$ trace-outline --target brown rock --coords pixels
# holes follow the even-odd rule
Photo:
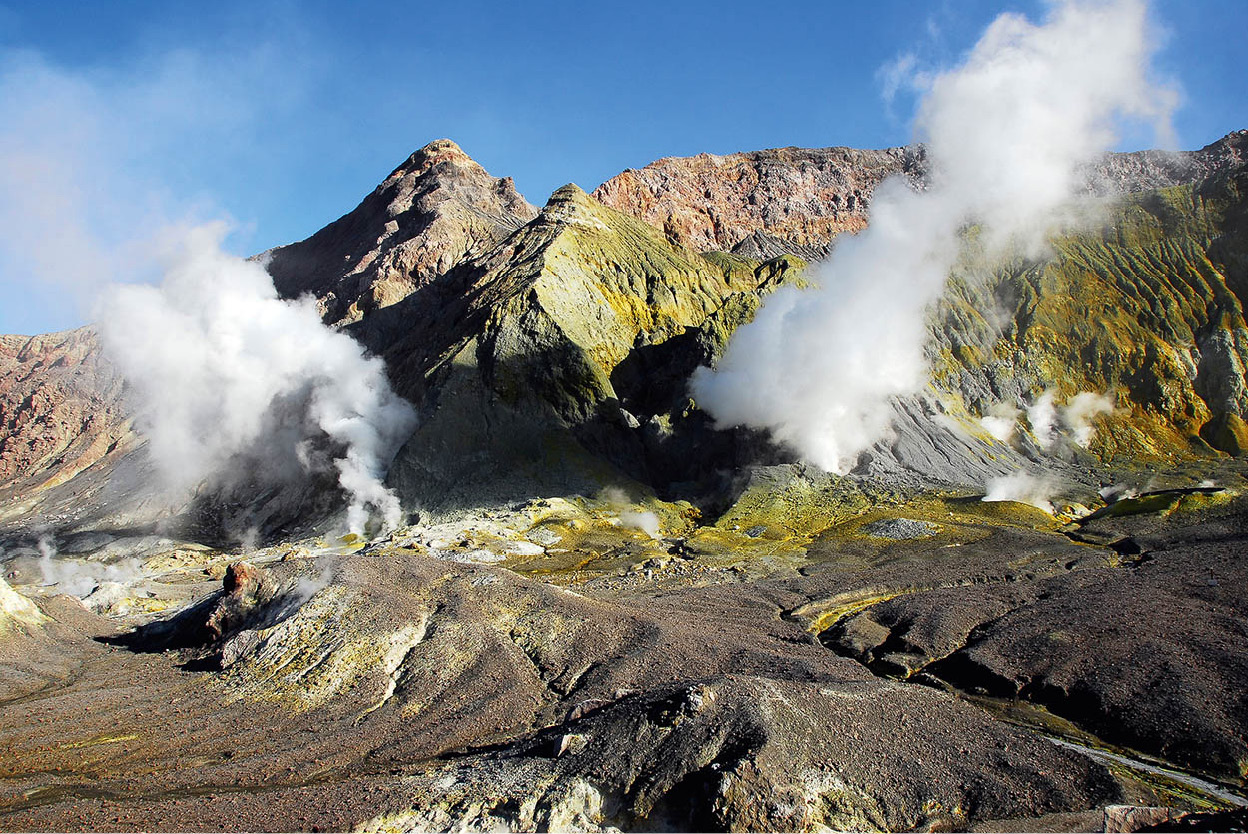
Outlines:
[[[100,354],[98,338],[93,328],[80,329],[31,337],[15,335],[0,336],[0,488],[15,487],[27,493],[62,483],[108,455],[130,446],[135,439],[122,398],[122,381]]]
[[[268,571],[245,561],[240,561],[228,565],[223,582],[224,594],[206,621],[206,628],[213,639],[219,639],[246,624],[261,607],[273,597],[275,588]]]
[[[721,156],[706,154],[685,158],[665,158],[638,170],[628,170],[602,184],[592,195],[605,204],[662,229],[671,241],[698,251],[731,250],[744,242],[752,249],[744,255],[772,257],[781,253],[765,251],[775,241],[783,250],[808,257],[825,253],[828,244],[839,232],[857,232],[866,226],[867,208],[875,188],[887,177],[901,173],[917,183],[922,175],[925,159],[923,150],[917,147],[882,150],[859,150],[842,147],[817,149],[787,148]]]
[[[1104,808],[1103,826],[1102,831],[1120,834],[1129,834],[1161,823],[1170,822],[1186,816],[1186,812],[1164,807],[1147,807],[1124,805],[1111,805]]]
[[[314,294],[327,322],[356,321],[371,309],[389,306],[471,256],[490,249],[538,213],[516,190],[511,178],[494,178],[450,140],[435,140],[413,154],[351,212],[301,242],[275,248],[262,256],[279,292],[286,297]]]
[[[661,159],[639,170],[629,169],[602,184],[592,195],[607,205],[659,228],[673,241],[698,251],[729,250],[759,260],[790,253],[808,260],[824,257],[837,234],[858,231],[866,227],[869,203],[876,187],[887,177],[902,173],[915,188],[925,185],[928,173],[925,148],[916,145],[882,150],[860,150],[840,147],[816,149],[786,148],[725,155],[701,154],[693,157]],[[1196,181],[1241,164],[1248,155],[1248,131],[1236,131],[1198,151],[1176,153],[1157,151],[1107,154],[1084,173],[1083,191],[1100,196],[1146,191]]]

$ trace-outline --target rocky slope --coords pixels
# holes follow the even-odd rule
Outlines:
[[[311,293],[319,301],[326,323],[355,321],[370,310],[393,304],[416,288],[430,282],[462,260],[485,251],[534,216],[535,210],[518,194],[510,178],[495,179],[450,140],[437,140],[416,151],[353,210],[304,241],[275,248],[262,256],[280,294],[289,298]]]
[[[397,390],[421,407],[421,424],[394,464],[392,478],[413,506],[432,509],[541,495],[594,492],[604,483],[636,481],[664,485],[672,479],[696,480],[733,457],[733,435],[710,433],[705,415],[695,418],[699,443],[682,445],[672,419],[692,415],[683,382],[694,367],[713,358],[732,328],[757,306],[759,296],[799,273],[795,263],[784,259],[764,264],[730,256],[703,256],[673,245],[648,226],[605,207],[572,185],[558,190],[537,218],[490,253],[462,264],[436,284],[366,318],[351,332],[386,360]]]
[[[1240,159],[1193,183],[1140,192],[1117,201],[1102,226],[1055,238],[1051,256],[1037,261],[1018,260],[988,276],[972,267],[957,277],[930,334],[938,388],[958,392],[974,414],[983,417],[1000,401],[1033,405],[1046,389],[1067,402],[1080,391],[1107,393],[1117,406],[1090,445],[1102,462],[1135,458],[1170,459],[1206,445],[1233,455],[1243,451],[1245,339],[1244,320],[1246,248],[1244,214],[1248,201],[1248,170],[1243,161],[1248,135],[1233,136]]]
[[[31,337],[0,335],[0,500],[18,501],[64,483],[98,463],[114,460],[138,444],[122,394],[123,382],[100,353],[98,337],[89,327],[76,330]]]
[[[838,147],[818,149],[787,148],[726,155],[701,154],[692,158],[663,158],[639,170],[629,169],[600,185],[592,194],[601,202],[659,228],[674,242],[699,251],[736,251],[746,256],[768,258],[788,253],[809,259],[822,256],[839,233],[860,231],[866,224],[870,200],[876,186],[888,176],[903,175],[916,187],[922,187],[927,175],[926,157],[922,145],[874,151]],[[1086,173],[1088,193],[1110,195],[1162,188],[1204,179],[1212,173],[1243,162],[1246,142],[1242,130],[1198,151],[1171,153],[1156,151],[1110,154]]]
[[[1171,467],[1218,454],[1238,455],[1248,448],[1244,422],[1245,344],[1244,316],[1246,247],[1244,218],[1248,170],[1242,160],[1248,137],[1240,134],[1224,142],[1224,164],[1196,182],[1130,194],[1103,206],[1104,220],[1095,226],[1056,236],[1047,256],[986,261],[978,257],[973,238],[929,324],[928,353],[933,382],[924,393],[899,401],[894,410],[894,434],[862,456],[856,474],[869,479],[975,484],[1012,472],[1091,483],[1117,478],[1144,483],[1141,466]],[[1082,397],[1102,401],[1106,412],[1085,421],[1082,432],[1067,412]]]

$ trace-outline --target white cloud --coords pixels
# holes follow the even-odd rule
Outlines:
[[[877,70],[876,78],[881,88],[881,95],[886,105],[891,106],[900,90],[904,87],[912,83],[917,61],[916,56],[912,51],[898,55],[895,59],[884,64]]]

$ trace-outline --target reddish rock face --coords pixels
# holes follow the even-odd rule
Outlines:
[[[135,439],[122,400],[122,381],[101,357],[96,333],[88,327],[76,330],[37,336],[0,336],[0,489],[15,486],[36,489],[65,481]]]
[[[815,149],[786,148],[720,156],[708,154],[685,158],[665,158],[638,170],[628,170],[602,184],[592,195],[605,204],[661,228],[671,241],[698,251],[718,250],[729,251],[744,244],[742,255],[769,255],[767,241],[778,241],[786,250],[801,255],[822,255],[836,234],[864,229],[871,196],[881,181],[894,174],[903,174],[917,184],[923,175],[925,158],[922,148],[916,147],[872,151],[838,148]]]
[[[205,624],[211,638],[216,640],[245,625],[265,603],[271,599],[274,593],[273,583],[267,571],[246,561],[238,561],[228,566],[223,583],[224,594],[208,617]]]
[[[231,563],[227,568],[223,583],[223,588],[226,594],[236,596],[255,595],[255,591],[259,586],[264,574],[263,570],[245,561]]]
[[[468,257],[487,251],[538,213],[516,190],[511,178],[494,178],[450,140],[436,140],[413,154],[351,212],[303,241],[269,251],[267,267],[279,292],[288,298],[310,293],[317,298],[327,323],[356,321],[370,310],[391,305]]]
[[[841,147],[816,149],[786,148],[725,155],[701,154],[693,157],[661,159],[639,170],[627,170],[599,186],[592,194],[605,204],[663,230],[670,240],[698,251],[734,251],[750,258],[770,258],[789,253],[811,260],[825,256],[834,237],[844,232],[857,232],[866,226],[870,201],[878,184],[891,175],[903,175],[915,188],[924,186],[930,171],[925,149],[920,145],[882,150],[859,150]],[[1248,153],[1248,131],[1236,131],[1196,152],[1145,151],[1107,154],[1084,172],[1083,192],[1102,196],[1161,188],[1198,180],[1241,163]]]

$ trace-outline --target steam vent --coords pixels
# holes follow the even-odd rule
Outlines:
[[[0,343],[0,831],[1050,831],[1245,830],[1248,803],[1248,130],[1193,151],[1110,153],[1097,143],[1099,115],[1018,104],[1008,123],[965,133],[963,114],[984,109],[973,62],[931,84],[922,144],[878,150],[789,148],[662,159],[586,190],[568,183],[537,207],[446,138],[422,146],[349,212],[306,239],[240,260],[201,229],[161,285],[127,285],[104,298],[96,325]],[[1090,101],[1125,110],[1136,100],[1087,78]]]

